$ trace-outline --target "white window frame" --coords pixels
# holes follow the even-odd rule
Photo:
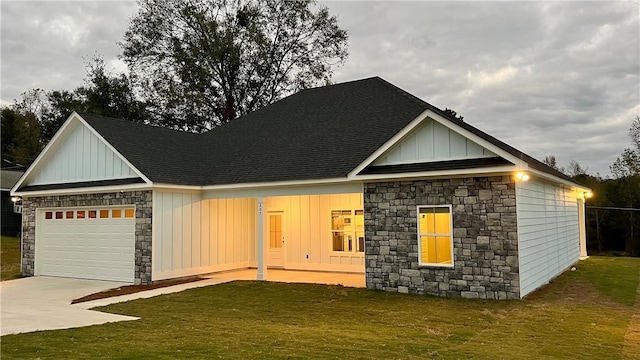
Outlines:
[[[347,231],[341,230],[333,230],[332,217],[334,211],[350,211],[350,216],[355,223],[356,211],[362,211],[363,221],[364,221],[364,209],[358,209],[340,208],[338,209],[331,209],[329,212],[329,221],[330,235],[329,248],[332,254],[339,255],[355,255],[364,256],[365,250],[363,247],[362,251],[358,251],[358,239],[357,235],[358,231],[354,228],[355,229]],[[350,252],[348,249],[341,251],[333,249],[333,232],[340,232],[344,234],[348,234],[353,235],[353,248]],[[365,230],[364,227],[362,233],[364,240],[364,245],[366,248],[366,241]]]
[[[419,266],[424,267],[434,267],[453,268],[455,260],[455,255],[453,239],[453,220],[452,205],[417,205],[417,213],[416,215],[417,225],[418,255],[418,262]],[[432,263],[422,262],[421,253],[422,248],[421,243],[421,236],[433,236],[440,237],[447,236],[444,234],[439,234],[421,233],[420,224],[420,209],[424,208],[448,208],[450,219],[449,225],[450,225],[449,233],[451,253],[451,264],[446,264]]]

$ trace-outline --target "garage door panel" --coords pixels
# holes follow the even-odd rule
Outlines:
[[[39,275],[47,275],[132,282],[134,275],[135,232],[135,218],[101,218],[101,209],[110,211],[102,213],[111,216],[114,208],[85,208],[83,209],[70,209],[40,210],[37,227],[38,231],[36,246],[36,257]],[[55,213],[62,211],[65,219],[56,219]],[[78,211],[86,214],[86,218],[77,218]],[[45,212],[52,212],[51,219],[45,218]],[[74,218],[66,218],[67,212],[73,212]],[[96,211],[96,218],[90,218],[89,213]],[[118,208],[124,215],[126,208]]]

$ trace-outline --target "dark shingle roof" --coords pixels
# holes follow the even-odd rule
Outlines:
[[[24,171],[8,170],[2,169],[0,172],[0,189],[11,189],[24,173]]]
[[[475,134],[528,163],[534,168],[564,178],[568,178],[525,154],[475,128],[444,113],[440,110],[378,77],[304,90],[203,134],[193,134],[88,114],[79,114],[130,162],[153,182],[186,185],[211,185],[336,178],[344,177],[425,110],[430,109]]]

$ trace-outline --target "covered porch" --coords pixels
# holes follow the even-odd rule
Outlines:
[[[234,270],[247,270],[236,275],[244,279],[287,281],[298,279],[306,279],[298,282],[319,282],[340,283],[338,275],[354,274],[357,282],[349,281],[350,286],[364,285],[365,262],[364,255],[364,217],[362,183],[348,183],[271,188],[231,189],[206,189],[199,191],[154,190],[153,201],[153,281],[186,276],[228,272]]]

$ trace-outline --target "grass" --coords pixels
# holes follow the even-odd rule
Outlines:
[[[15,237],[2,236],[0,239],[0,281],[15,279],[21,277],[20,262],[20,242],[19,238]]]
[[[577,271],[565,273],[544,288],[523,301],[503,301],[450,299],[382,292],[332,286],[241,281],[103,307],[98,310],[141,317],[139,321],[114,323],[83,328],[4,336],[1,340],[1,359],[91,359],[105,357],[119,359],[168,359],[179,358],[200,359],[223,358],[306,358],[402,359],[423,358],[446,359],[621,359],[624,339],[634,308],[637,287],[640,279],[640,259],[624,258],[591,258],[579,263]]]

